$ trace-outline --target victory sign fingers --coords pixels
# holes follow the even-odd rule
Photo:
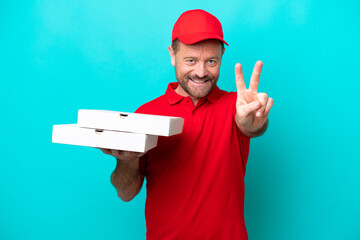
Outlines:
[[[237,92],[237,100],[236,105],[237,113],[236,118],[238,125],[242,125],[242,129],[245,125],[248,131],[249,132],[262,126],[266,121],[270,110],[273,104],[273,99],[269,97],[266,93],[257,93],[258,89],[261,71],[262,71],[263,63],[262,61],[257,61],[254,67],[250,82],[249,88],[247,90],[244,80],[242,68],[241,64],[237,63],[235,66],[235,73]]]
[[[261,61],[257,61],[254,67],[253,72],[251,77],[249,89],[247,89],[245,84],[243,76],[242,65],[239,63],[238,62],[235,66],[235,74],[237,90],[238,93],[247,90],[249,90],[253,92],[257,92],[258,87],[259,83],[260,76],[263,64],[263,62]]]

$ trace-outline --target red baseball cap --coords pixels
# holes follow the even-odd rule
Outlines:
[[[229,44],[223,39],[223,33],[221,24],[219,20],[213,15],[203,10],[199,9],[191,10],[182,13],[174,25],[172,33],[172,41],[179,39],[182,43],[187,44],[193,44],[203,40],[210,39],[217,39],[223,42],[227,45]]]

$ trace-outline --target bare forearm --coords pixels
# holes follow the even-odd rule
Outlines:
[[[117,164],[115,169],[111,175],[111,181],[113,185],[117,190],[118,195],[123,201],[127,202],[133,199],[139,192],[142,186],[143,180],[140,174],[139,169],[139,160],[133,161],[129,164],[117,159]]]

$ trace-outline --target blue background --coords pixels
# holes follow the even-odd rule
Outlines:
[[[183,11],[198,8],[206,10],[218,17],[222,23],[226,41],[230,44],[224,55],[219,82],[220,88],[235,92],[234,66],[237,61],[243,64],[245,78],[248,83],[255,61],[261,59],[264,63],[259,89],[274,98],[274,106],[271,112],[269,129],[264,136],[252,140],[246,178],[245,217],[250,240],[345,239],[360,239],[359,112],[358,107],[360,35],[360,1],[308,1],[304,0],[280,1],[271,0],[249,1],[150,1],[84,1],[0,1],[0,101],[1,105],[0,184],[0,239],[144,239],[146,231],[144,216],[145,189],[131,202],[125,203],[120,200],[110,182],[110,175],[115,166],[115,159],[91,148],[51,143],[52,124],[76,123],[78,109],[103,109],[133,112],[140,105],[164,93],[168,82],[176,81],[167,48],[171,41],[172,26]]]

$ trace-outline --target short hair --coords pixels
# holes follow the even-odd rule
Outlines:
[[[176,54],[179,49],[179,42],[181,42],[177,39],[175,39],[172,43],[172,48],[175,54]],[[223,52],[223,51],[225,47],[224,48],[224,44],[223,42],[219,40],[219,41],[221,44],[221,52]]]

